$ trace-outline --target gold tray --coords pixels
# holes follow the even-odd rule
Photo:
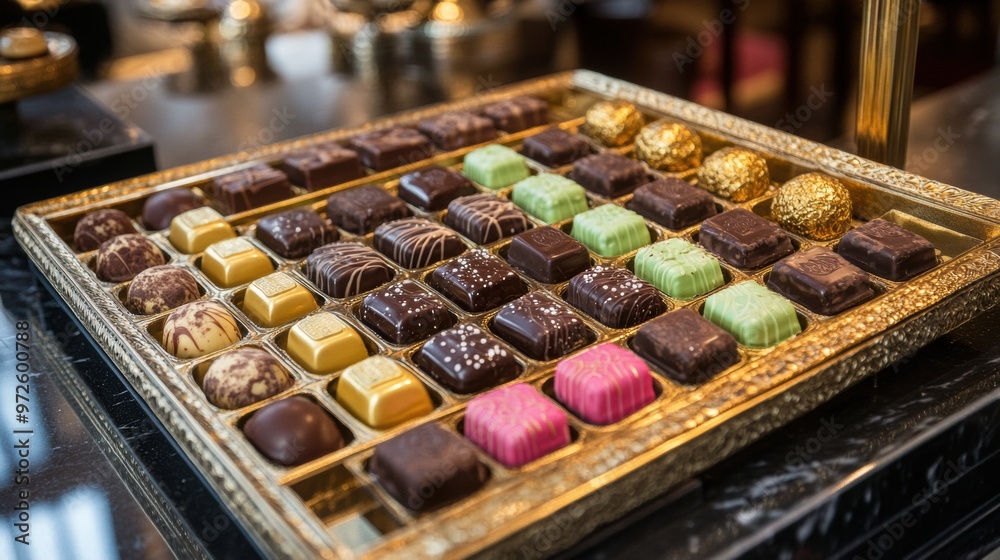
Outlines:
[[[583,70],[541,78],[464,100],[401,114],[359,128],[339,130],[125,181],[22,207],[13,222],[18,241],[198,467],[262,549],[275,558],[423,558],[473,555],[537,558],[567,547],[600,525],[649,500],[827,400],[866,375],[913,351],[997,303],[1000,290],[1000,202],[938,183],[672,97]],[[69,243],[75,222],[87,212],[113,206],[136,217],[147,195],[169,187],[186,186],[199,190],[215,176],[253,162],[273,163],[286,153],[319,141],[344,140],[368,128],[412,122],[448,110],[469,108],[521,94],[534,94],[552,102],[552,125],[576,131],[587,107],[599,98],[621,98],[637,104],[650,118],[667,117],[685,123],[702,135],[707,153],[726,145],[740,145],[766,155],[776,185],[806,171],[821,171],[839,178],[851,191],[857,223],[883,216],[926,236],[939,248],[939,266],[904,284],[875,279],[879,297],[833,318],[818,316],[798,306],[803,333],[768,350],[741,348],[741,362],[700,387],[677,385],[655,371],[657,401],[627,419],[607,427],[589,425],[569,414],[574,439],[568,447],[519,469],[507,469],[480,453],[492,474],[487,486],[463,501],[427,514],[412,514],[371,481],[364,467],[374,445],[415,425],[434,420],[456,429],[468,397],[447,392],[408,360],[419,344],[401,348],[384,344],[354,316],[361,297],[335,301],[311,287],[299,262],[270,257],[313,291],[323,308],[337,313],[361,332],[370,350],[405,360],[435,396],[437,408],[428,416],[381,433],[366,427],[341,408],[327,391],[338,377],[308,375],[282,350],[288,327],[259,329],[239,310],[245,286],[221,291],[198,272],[199,256],[176,253],[162,232],[146,232],[175,265],[186,267],[198,277],[205,297],[220,300],[238,317],[247,335],[241,343],[265,347],[280,358],[297,379],[296,386],[275,399],[295,393],[312,396],[352,433],[354,439],[342,450],[291,470],[274,466],[258,454],[240,433],[241,421],[267,401],[235,411],[221,411],[207,402],[196,381],[210,357],[184,361],[168,355],[156,340],[165,315],[146,317],[130,314],[121,301],[127,285],[99,282],[92,270],[93,253],[76,253]],[[329,193],[364,184],[383,184],[394,192],[398,176],[427,163],[420,162],[312,193],[300,190],[294,199],[227,217],[240,234],[252,236],[256,218],[287,207],[309,205],[321,211]],[[519,379],[549,393],[554,362],[539,363],[518,354],[525,371]],[[598,341],[626,342],[636,329],[610,329],[586,318]],[[717,200],[722,208],[744,207],[767,216],[773,189],[764,197],[740,204]],[[725,267],[727,285],[740,280],[764,281],[770,269],[747,272]],[[649,223],[654,240],[696,235],[698,225],[676,233]],[[459,168],[467,148],[434,156],[438,164]],[[447,302],[460,321],[488,325],[493,313],[470,315]],[[410,278],[420,282],[437,265],[418,271],[396,268],[397,280]],[[498,142],[516,147],[537,129],[498,137]],[[612,260],[593,256],[594,262],[630,266],[634,252]],[[704,297],[683,303],[664,296],[670,307],[700,307]],[[534,288],[561,296],[565,284],[544,287],[525,278]],[[358,545],[361,527],[377,529],[377,536]],[[508,239],[487,246],[487,250],[504,256]],[[610,201],[590,195],[591,204],[628,202],[628,196]],[[371,235],[341,237],[371,244]],[[533,171],[567,172],[568,168],[552,170],[532,164]],[[799,248],[818,243],[795,237]],[[440,220],[443,212],[415,214]]]

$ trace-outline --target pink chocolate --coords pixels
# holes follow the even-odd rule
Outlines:
[[[536,390],[525,384],[517,384],[497,389],[472,399],[467,405],[463,434],[499,462],[509,467],[517,467],[527,464],[568,444],[570,439],[567,417],[563,410]]]
[[[652,378],[647,364],[632,352],[615,344],[605,343],[558,363],[555,373],[555,392],[557,399],[587,422],[599,425],[611,424],[628,416],[655,400]]]

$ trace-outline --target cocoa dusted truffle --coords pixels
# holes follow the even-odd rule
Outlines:
[[[216,358],[209,367],[202,382],[202,388],[207,398],[213,405],[226,409],[236,409],[249,405],[277,394],[290,387],[293,381],[290,375],[275,357],[262,349],[250,347],[244,347],[229,351]]]
[[[333,418],[321,407],[308,398],[300,396],[292,396],[266,405],[252,415],[246,423],[243,430],[247,438],[262,455],[274,463],[284,466],[293,466],[300,465],[341,449],[345,445],[344,437]]]
[[[164,265],[150,268],[143,271],[136,276],[129,286],[127,293],[127,307],[134,313],[148,315],[164,312],[190,302],[197,300],[200,296],[197,282],[192,274],[183,268]]]
[[[142,223],[147,229],[156,231],[168,228],[173,218],[184,212],[204,206],[204,202],[192,191],[186,188],[178,187],[159,192],[152,195],[144,202],[142,213]]]
[[[163,324],[162,345],[171,354],[181,359],[196,358],[227,347],[239,341],[242,337],[238,324],[230,312],[218,302],[204,300],[191,302],[176,309],[167,317]]]
[[[129,216],[120,210],[114,209],[102,209],[87,214],[78,221],[74,233],[74,245],[80,251],[91,251],[98,248],[104,242],[115,237],[126,234],[135,234],[136,230]]]
[[[151,267],[165,264],[164,256],[161,250],[151,241],[141,234],[128,234],[118,236],[108,240],[101,244],[97,254],[95,268],[98,278],[105,281],[121,282],[133,279],[137,274]]]

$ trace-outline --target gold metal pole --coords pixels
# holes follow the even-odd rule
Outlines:
[[[919,25],[920,0],[866,0],[862,31],[860,76],[858,102],[856,139],[859,155],[880,162],[901,168],[905,165]]]

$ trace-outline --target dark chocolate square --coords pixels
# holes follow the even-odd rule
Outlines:
[[[565,298],[570,304],[607,326],[614,328],[626,328],[641,324],[667,311],[667,306],[655,287],[640,279],[626,269],[598,265],[572,278],[568,286]]]
[[[337,241],[339,237],[337,230],[327,221],[310,209],[300,208],[265,217],[259,220],[256,227],[255,236],[269,248],[284,258],[295,259],[304,257],[320,246]]]
[[[547,124],[548,103],[538,98],[526,96],[500,101],[484,107],[480,110],[484,115],[492,120],[496,128],[502,131],[511,133]]]
[[[892,281],[904,281],[932,268],[937,264],[934,246],[926,239],[894,223],[881,219],[875,219],[848,232],[837,245],[837,252],[849,261],[864,270]]]
[[[491,328],[494,332],[533,359],[546,361],[562,357],[592,342],[593,335],[581,318],[567,306],[546,293],[532,292],[503,306],[493,320]]]
[[[559,229],[549,226],[529,230],[514,237],[508,250],[507,259],[511,265],[523,271],[536,280],[549,284],[562,282],[587,269],[590,265],[590,258],[586,247]]]
[[[362,235],[372,232],[379,226],[387,222],[411,216],[411,212],[404,201],[392,195],[380,187],[376,186],[365,186],[336,193],[330,196],[327,203],[327,215],[336,226],[355,234]]]
[[[212,182],[212,194],[220,211],[225,214],[234,214],[290,198],[294,195],[287,176],[282,172],[263,164],[257,164],[244,169],[217,177]]]
[[[382,171],[410,164],[431,157],[433,153],[432,142],[416,129],[403,127],[393,127],[362,134],[350,140],[350,147],[358,152],[364,165],[376,171]]]
[[[492,120],[482,116],[462,111],[453,111],[423,120],[418,125],[418,130],[427,136],[442,150],[449,151],[489,141],[496,137],[496,133]]]
[[[408,218],[384,224],[375,229],[374,245],[377,250],[401,266],[412,269],[418,269],[458,255],[465,251],[466,247],[459,236],[449,229],[437,223],[419,218]]]
[[[705,382],[740,361],[737,342],[729,333],[700,316],[697,312],[687,308],[680,308],[641,326],[630,344],[636,353],[671,379],[683,384],[697,384]]]
[[[484,251],[476,250],[454,259],[435,270],[431,277],[431,285],[467,311],[476,313],[493,309],[527,293],[528,288],[512,268],[503,260]]]
[[[487,193],[483,193],[455,199],[450,203],[444,221],[445,225],[454,229],[477,244],[488,244],[522,232],[530,228],[530,223],[525,213],[508,200]]]
[[[331,142],[321,144],[302,150],[291,153],[285,157],[279,167],[286,173],[293,183],[312,191],[353,180],[365,176],[358,153]]]
[[[634,211],[656,223],[673,230],[680,230],[717,214],[715,201],[709,193],[678,178],[666,178],[642,185],[634,191],[633,200],[627,204],[627,208]]]
[[[592,153],[592,149],[589,143],[578,135],[572,134],[560,129],[550,129],[525,139],[522,145],[522,155],[549,167],[560,167],[571,163]]]
[[[743,208],[738,208],[706,219],[701,225],[698,240],[701,245],[733,266],[743,269],[757,269],[772,263],[792,253],[795,250],[788,233],[773,223]]]
[[[456,319],[442,301],[414,282],[407,280],[369,294],[364,299],[360,308],[360,318],[367,325],[376,331],[379,336],[392,344],[404,345],[424,340],[433,334],[450,327],[456,323]]]
[[[371,290],[392,280],[394,276],[394,271],[375,250],[361,244],[352,242],[330,244],[316,249],[306,260],[306,272],[309,279],[321,291],[334,298],[348,298]]]
[[[605,152],[585,157],[574,163],[571,178],[585,188],[590,191],[609,198],[615,198],[630,193],[637,187],[649,181],[648,175],[645,166],[636,160],[613,152]]]
[[[400,434],[376,446],[372,457],[368,464],[368,469],[374,479],[398,502],[413,511],[430,510],[464,498],[481,488],[489,477],[489,471],[478,458],[472,445],[453,432],[435,423],[428,423]]]
[[[824,315],[833,315],[855,306],[874,297],[874,290],[867,274],[836,253],[824,247],[814,247],[794,254],[776,263],[770,273],[767,285],[770,289],[807,308],[816,313]]]
[[[491,334],[474,325],[463,324],[435,335],[415,354],[415,362],[445,387],[456,393],[467,394],[491,388],[515,379],[522,371],[512,352]]]
[[[406,174],[399,180],[399,196],[407,202],[425,211],[436,211],[445,209],[452,200],[458,197],[474,194],[477,190],[468,179],[459,173],[440,167],[434,166]]]

